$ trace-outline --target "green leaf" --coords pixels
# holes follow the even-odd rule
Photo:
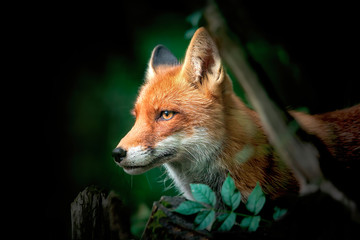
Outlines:
[[[247,217],[246,217],[241,221],[240,226],[243,228],[247,228],[249,232],[253,232],[256,231],[259,226],[259,225],[261,218],[260,216],[249,216]]]
[[[214,222],[215,218],[215,211],[213,210],[207,210],[199,212],[194,221],[198,226],[195,228],[198,230],[202,230],[206,228],[212,224]]]
[[[250,226],[252,218],[252,216],[248,216],[248,217],[243,218],[240,224],[240,227],[244,228],[248,228]]]
[[[263,197],[260,197],[256,203],[255,208],[254,214],[256,215],[260,212],[264,205],[266,200],[265,196],[261,196]]]
[[[186,39],[191,39],[194,34],[198,28],[194,27],[190,29],[185,32],[184,37]]]
[[[225,179],[225,180],[222,186],[221,191],[221,195],[224,203],[230,207],[231,207],[232,210],[234,210],[239,206],[241,199],[241,195],[239,191],[237,190],[233,179],[229,176]]]
[[[239,191],[237,190],[234,191],[236,192],[232,195],[231,200],[232,204],[231,207],[233,211],[237,209],[241,201],[241,195]]]
[[[229,176],[228,175],[224,182],[221,189],[221,195],[224,203],[230,207],[232,207],[232,203],[231,198],[236,188],[235,185],[234,180]]]
[[[260,216],[253,216],[250,224],[248,228],[249,233],[250,232],[253,232],[257,230],[258,229],[261,218]]]
[[[235,155],[235,160],[240,163],[244,163],[248,160],[254,155],[255,151],[253,146],[249,145],[245,145],[242,150]]]
[[[230,213],[232,214],[229,214],[221,225],[218,229],[220,231],[227,231],[231,230],[231,229],[235,223],[236,218],[236,214],[233,212]]]
[[[274,220],[278,220],[279,219],[287,213],[287,209],[282,209],[278,207],[275,207],[274,210],[273,218]]]
[[[229,213],[222,213],[224,214],[220,214],[217,218],[217,221],[221,222],[225,220],[229,215]]]
[[[203,15],[203,11],[199,10],[194,12],[186,18],[186,21],[190,23],[193,27],[197,27],[199,24],[199,22],[201,18]]]
[[[265,196],[258,182],[255,188],[254,188],[247,201],[246,206],[246,207],[248,210],[256,215],[260,212],[263,207],[265,203]]]
[[[205,208],[205,206],[200,203],[188,200],[181,203],[174,211],[184,215],[190,215],[198,212]]]
[[[212,191],[210,187],[204,184],[190,184],[192,194],[195,200],[201,202],[211,205],[213,207],[215,207],[216,201],[216,196],[214,192]]]

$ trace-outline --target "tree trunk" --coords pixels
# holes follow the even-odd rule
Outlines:
[[[130,231],[130,223],[128,217],[130,215],[123,204],[119,196],[112,192],[108,194],[105,191],[101,190],[95,186],[89,186],[79,194],[71,204],[71,214],[72,236],[72,240],[87,239],[91,240],[104,239],[114,240],[123,239],[130,239],[131,236]]]

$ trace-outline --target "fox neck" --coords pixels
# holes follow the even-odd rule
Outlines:
[[[228,173],[234,178],[237,187],[242,194],[245,201],[257,182],[261,182],[264,192],[271,194],[275,194],[280,189],[274,189],[270,186],[272,181],[284,174],[289,174],[278,160],[278,158],[270,146],[261,126],[257,114],[246,106],[235,94],[229,94],[223,99],[224,113],[224,127],[221,141],[206,144],[206,151],[192,150],[188,150],[191,154],[183,159],[165,164],[169,176],[173,179],[175,184],[188,200],[192,198],[190,183],[202,183],[208,185],[219,195],[221,191],[221,187]],[[273,174],[275,176],[265,176],[265,172]],[[281,185],[281,183],[276,182],[275,185]],[[194,142],[194,146],[199,145]],[[265,180],[270,178],[270,182]],[[217,196],[219,200],[222,196]]]
[[[223,153],[219,160],[224,168],[228,169],[230,174],[234,179],[237,187],[240,191],[245,201],[258,181],[259,182],[265,194],[274,199],[290,193],[297,193],[299,189],[298,184],[291,171],[281,160],[278,155],[270,144],[261,124],[258,114],[254,111],[250,109],[236,96],[233,94],[227,98],[227,105],[231,114],[227,114],[226,131],[229,137],[225,143]]]
[[[182,143],[183,149],[178,160],[164,164],[169,176],[174,182],[176,186],[184,195],[187,199],[192,199],[192,196],[190,186],[191,183],[201,183],[207,185],[217,193],[219,193],[223,182],[226,176],[226,171],[222,168],[217,160],[218,160],[223,150],[223,145],[221,141],[209,141],[210,135],[206,129],[199,127],[194,129],[192,137],[183,141]]]
[[[188,199],[194,200],[191,193],[190,184],[193,183],[200,183],[208,185],[217,195],[217,198],[220,199],[220,192],[223,181],[224,182],[226,175],[226,171],[217,165],[215,158],[209,158],[209,159],[199,164],[195,164],[191,160],[187,159],[181,162],[173,162],[165,164],[168,174],[172,179],[178,189],[182,192],[184,197]]]

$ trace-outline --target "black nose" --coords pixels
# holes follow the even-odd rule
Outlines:
[[[112,152],[112,156],[117,163],[120,163],[126,156],[126,152],[127,154],[126,150],[125,150],[121,148],[115,148]]]

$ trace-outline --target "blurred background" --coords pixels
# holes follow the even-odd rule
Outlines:
[[[90,185],[94,184],[107,190],[113,190],[118,193],[130,210],[132,222],[132,230],[135,235],[140,235],[150,214],[152,203],[164,195],[178,195],[174,189],[167,190],[171,182],[164,182],[165,177],[163,169],[158,168],[137,176],[128,175],[114,163],[111,153],[121,139],[132,127],[134,120],[130,113],[140,87],[143,82],[146,68],[153,48],[158,44],[166,45],[179,59],[183,58],[189,39],[185,38],[185,33],[193,26],[185,19],[203,6],[200,0],[195,4],[188,1],[175,6],[171,3],[158,3],[150,1],[123,1],[112,6],[96,5],[79,7],[65,6],[54,6],[38,20],[49,25],[41,29],[41,44],[44,49],[44,56],[40,64],[47,74],[46,79],[42,84],[46,87],[45,96],[39,99],[46,112],[43,125],[47,147],[51,153],[47,154],[46,163],[51,168],[45,181],[50,195],[46,216],[49,235],[49,239],[67,239],[71,237],[70,205],[80,191]]]
[[[121,139],[132,127],[134,120],[130,114],[145,72],[152,49],[158,44],[166,45],[178,59],[183,59],[194,24],[194,15],[205,6],[205,1],[188,1],[161,3],[149,1],[123,1],[112,5],[87,3],[82,6],[58,5],[47,6],[47,11],[32,15],[35,20],[33,25],[36,41],[43,48],[37,64],[45,81],[38,81],[38,87],[44,89],[38,99],[43,117],[40,122],[44,132],[46,171],[42,191],[47,197],[45,218],[49,239],[70,239],[70,203],[87,186],[95,184],[107,190],[114,190],[121,196],[131,213],[133,234],[139,236],[150,213],[152,203],[164,195],[178,195],[174,189],[167,189],[171,182],[165,182],[164,169],[154,169],[142,175],[134,176],[127,175],[112,161],[111,152]],[[322,112],[348,106],[359,102],[359,95],[354,84],[359,78],[352,73],[358,68],[351,59],[358,45],[352,35],[355,31],[354,21],[339,17],[342,10],[334,5],[327,9],[320,5],[308,5],[299,2],[281,11],[281,3],[269,3],[265,6],[242,2],[242,8],[233,8],[230,0],[218,4],[227,15],[242,14],[244,21],[240,23],[229,20],[229,25],[235,30],[240,27],[247,37],[245,46],[247,51],[262,67],[284,102],[293,108],[304,107],[312,113]],[[237,93],[247,100],[240,87],[235,83]]]

